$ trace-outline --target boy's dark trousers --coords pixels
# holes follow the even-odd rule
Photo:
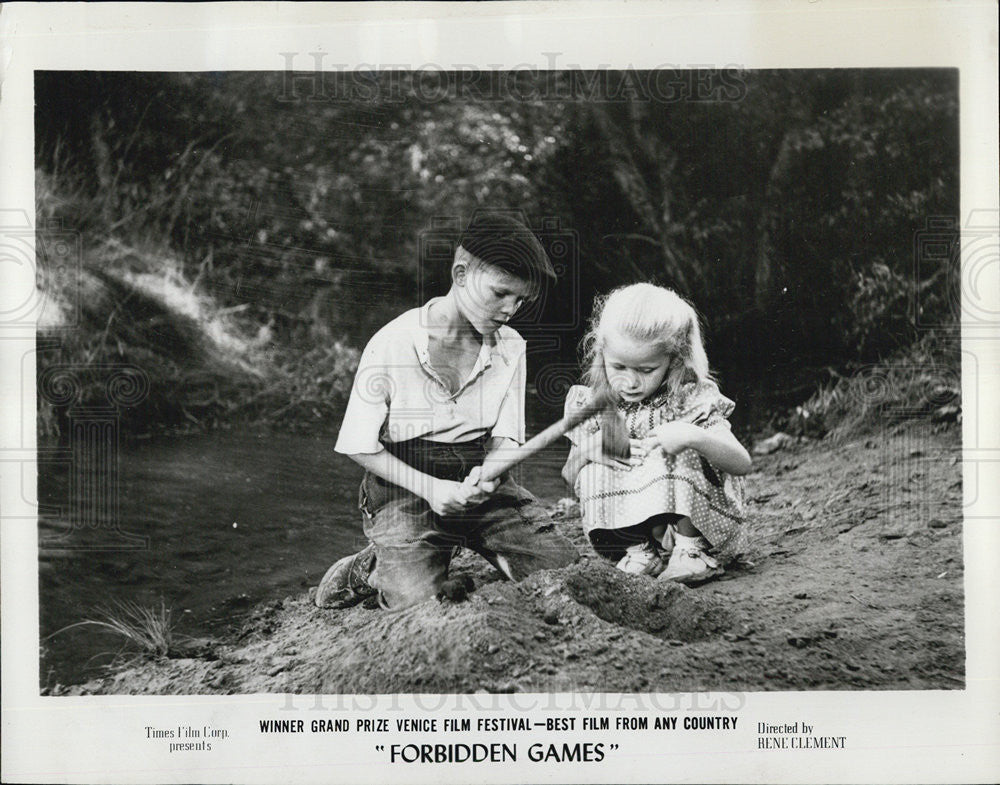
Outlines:
[[[556,532],[552,519],[533,495],[508,477],[485,502],[458,515],[442,517],[433,512],[425,500],[366,471],[358,494],[365,534],[375,547],[375,564],[368,580],[379,591],[382,604],[395,610],[436,596],[447,576],[448,567],[457,545],[475,550],[511,580],[519,580],[535,570],[565,566],[576,561],[579,554],[571,542]],[[449,444],[418,439],[384,445],[391,453],[416,469],[441,479],[460,481],[484,461],[486,440]]]

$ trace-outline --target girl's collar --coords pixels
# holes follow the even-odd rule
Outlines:
[[[640,401],[630,402],[624,401],[620,399],[617,402],[617,408],[626,413],[632,413],[644,407],[659,407],[663,405],[671,395],[671,390],[666,385],[662,385],[658,390],[648,397]]]
[[[628,413],[634,412],[644,407],[650,407],[657,408],[664,405],[675,394],[680,394],[691,385],[697,385],[697,379],[691,372],[685,372],[679,385],[676,389],[671,388],[668,375],[661,384],[657,391],[643,400],[635,402],[626,402],[619,399],[617,403],[618,410]]]

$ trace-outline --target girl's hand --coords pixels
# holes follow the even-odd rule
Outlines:
[[[660,452],[661,450],[658,440],[653,436],[649,436],[642,439],[630,439],[630,454],[629,461],[630,465],[634,467],[642,464],[651,453]]]
[[[704,432],[699,426],[690,423],[677,421],[664,423],[655,428],[644,442],[649,445],[648,450],[658,447],[668,454],[676,455],[687,449],[696,449]]]
[[[441,516],[453,515],[461,513],[470,507],[480,503],[486,499],[487,495],[480,492],[472,485],[465,482],[461,483],[442,479],[434,479],[431,485],[430,492],[425,498],[433,511]]]
[[[631,468],[630,463],[607,456],[604,452],[602,435],[599,431],[593,434],[588,434],[578,444],[579,455],[582,461],[602,464],[617,470],[627,470]]]
[[[748,453],[728,429],[718,429],[706,430],[687,422],[669,422],[659,426],[637,446],[633,444],[633,455],[638,455],[640,464],[653,450],[660,450],[671,455],[676,455],[688,448],[694,450],[717,469],[735,476],[743,476],[752,470],[752,463]]]

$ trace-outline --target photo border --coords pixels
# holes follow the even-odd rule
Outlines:
[[[679,715],[736,713],[744,726],[731,735],[614,736],[620,748],[597,763],[423,765],[390,763],[372,735],[350,734],[336,743],[320,735],[265,736],[255,731],[257,719],[328,716],[315,697],[282,695],[41,697],[38,693],[38,544],[34,510],[22,491],[35,483],[34,325],[28,319],[0,330],[0,368],[0,397],[4,401],[0,432],[2,622],[3,780],[27,782],[271,782],[276,776],[289,781],[515,782],[682,781],[994,781],[1000,773],[1000,647],[998,573],[990,558],[999,552],[1000,484],[987,482],[1000,457],[1000,390],[997,322],[963,323],[963,401],[977,401],[977,417],[963,420],[963,487],[978,489],[964,524],[965,573],[966,689],[952,691],[685,693],[664,697]],[[742,2],[596,2],[403,3],[5,4],[0,15],[3,94],[0,109],[0,212],[9,223],[34,214],[33,70],[282,70],[290,53],[326,52],[329,68],[365,66],[421,68],[678,68],[959,67],[962,223],[997,214],[997,23],[994,3],[985,2],[812,3],[805,0],[762,5]],[[489,696],[324,696],[345,718],[429,716],[464,706],[484,717],[520,712],[534,721],[588,711],[639,712],[642,696],[567,693]],[[824,733],[853,739],[847,751],[754,751],[756,722],[808,722]],[[209,757],[172,757],[143,737],[143,727],[199,724],[230,728],[231,738]],[[34,281],[33,266],[6,267],[0,313],[14,312]],[[1000,314],[997,291],[987,290],[975,313]],[[561,734],[538,732],[537,740],[566,740]],[[972,265],[963,248],[963,273]],[[451,738],[427,735],[434,744]]]

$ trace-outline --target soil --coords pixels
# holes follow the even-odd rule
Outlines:
[[[454,561],[452,575],[474,583],[474,590],[460,601],[433,600],[398,613],[363,606],[337,611],[315,609],[309,592],[256,608],[232,641],[201,641],[165,658],[133,660],[101,679],[52,691],[56,694],[410,693],[540,692],[549,691],[646,692],[845,689],[961,689],[964,685],[964,601],[963,596],[961,450],[959,429],[912,423],[840,444],[820,440],[789,445],[770,455],[755,457],[755,472],[748,477],[752,544],[746,556],[715,581],[692,588],[622,573],[592,552],[583,537],[574,505],[564,500],[554,507],[555,525],[580,545],[581,561],[564,569],[540,572],[519,583],[506,582],[478,556],[464,551]]]

